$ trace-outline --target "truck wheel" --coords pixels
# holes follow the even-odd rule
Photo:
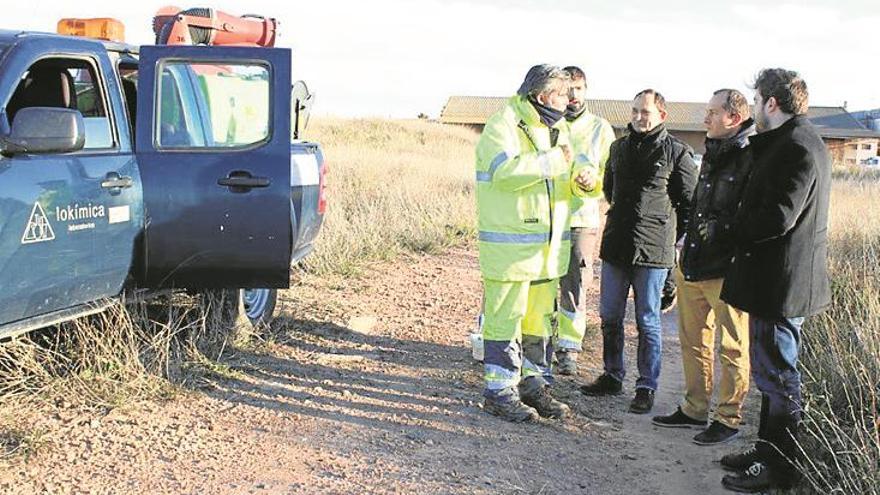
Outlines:
[[[254,327],[271,324],[275,316],[275,312],[277,300],[277,289],[264,289],[239,289],[240,297],[245,315]]]
[[[230,333],[243,337],[270,324],[274,320],[277,298],[277,289],[216,289],[204,291],[203,296],[203,305],[208,325],[220,333]]]

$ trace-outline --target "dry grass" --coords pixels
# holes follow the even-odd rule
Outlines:
[[[100,314],[72,321],[18,338],[0,346],[0,402],[21,404],[29,401],[89,408],[111,409],[142,399],[160,399],[172,397],[186,386],[197,385],[223,368],[219,361],[223,354],[231,351],[235,333],[221,323],[211,301],[185,296],[177,296],[149,304],[115,305]]]
[[[354,274],[366,263],[388,259],[403,251],[436,252],[453,244],[473,238],[475,231],[475,210],[473,168],[475,146],[478,135],[471,130],[422,121],[342,120],[313,120],[308,137],[322,143],[330,169],[328,179],[329,207],[315,252],[304,262],[307,269],[319,274],[327,273]]]
[[[809,321],[805,331],[803,366],[805,388],[804,467],[808,488],[818,493],[863,494],[880,495],[880,214],[880,181],[862,176],[841,176],[835,183],[832,194],[832,215],[830,229],[829,267],[833,290],[833,305],[829,312]]]

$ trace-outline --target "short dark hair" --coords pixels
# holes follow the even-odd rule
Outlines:
[[[713,93],[713,96],[725,93],[725,99],[721,107],[729,114],[737,114],[741,116],[744,121],[751,117],[750,106],[746,98],[739,90],[724,88],[718,90]]]
[[[792,115],[802,115],[807,113],[809,96],[806,83],[797,72],[779,68],[765,68],[760,71],[755,80],[753,87],[761,96],[764,101],[773,97],[782,111]]]
[[[666,101],[663,95],[654,89],[649,88],[643,90],[639,92],[634,96],[633,100],[643,95],[652,95],[654,99],[655,104],[660,111],[666,111]]]
[[[576,66],[567,66],[562,69],[566,71],[570,74],[572,81],[579,80],[583,79],[586,84],[586,76],[583,70]]]

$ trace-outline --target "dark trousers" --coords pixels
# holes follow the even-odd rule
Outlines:
[[[771,473],[782,482],[794,481],[798,472],[791,463],[797,456],[797,428],[802,416],[801,375],[798,369],[798,359],[802,338],[801,333],[804,317],[769,319],[751,315],[749,319],[751,368],[754,382],[763,395],[757,447],[762,460],[771,468]]]

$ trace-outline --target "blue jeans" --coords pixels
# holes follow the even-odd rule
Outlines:
[[[801,329],[804,321],[803,317],[768,319],[751,315],[749,319],[750,337],[750,356],[753,379],[762,394],[762,405],[759,438],[758,449],[764,461],[774,469],[775,475],[783,478],[793,476],[795,471],[786,458],[793,459],[798,454],[794,440],[797,434],[797,426],[802,417],[801,394],[801,375],[798,369],[798,359],[801,342]]]
[[[660,314],[660,302],[662,289],[667,277],[668,269],[633,266],[619,266],[603,261],[600,284],[600,314],[603,337],[603,356],[605,373],[622,382],[625,377],[624,354],[624,321],[629,288],[633,287],[638,337],[638,351],[637,356],[639,376],[636,382],[636,388],[657,389],[661,365],[662,340]]]

